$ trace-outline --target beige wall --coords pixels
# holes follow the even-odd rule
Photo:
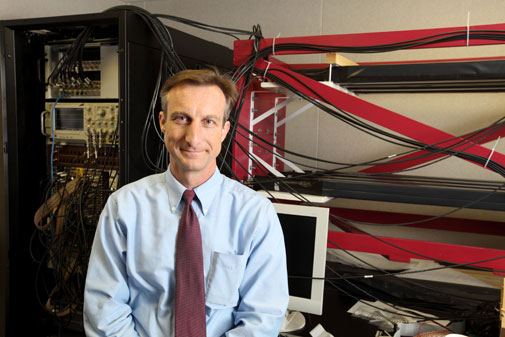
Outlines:
[[[75,0],[19,0],[15,1],[1,0],[0,3],[0,20],[8,20],[25,18],[49,17],[54,16],[69,15],[91,13],[99,12],[110,7],[125,4],[121,1],[117,0],[89,0],[85,1]]]

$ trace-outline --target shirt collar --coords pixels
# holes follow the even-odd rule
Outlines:
[[[216,166],[215,173],[204,183],[194,189],[197,198],[199,202],[198,204],[202,211],[203,215],[207,215],[211,204],[222,183],[223,178]],[[182,195],[187,188],[180,183],[172,174],[169,167],[164,174],[168,189],[168,195],[170,210],[173,214],[176,211],[182,199]]]

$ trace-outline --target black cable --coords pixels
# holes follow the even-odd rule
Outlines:
[[[393,247],[404,251],[417,256],[430,260],[436,261],[441,263],[450,264],[454,265],[455,263],[432,257],[401,247],[386,240],[367,232],[360,228],[358,228],[353,224],[351,220],[345,219],[337,216],[333,214],[330,214],[330,217],[334,218],[343,223],[373,238]],[[310,206],[314,206],[314,204],[300,194],[295,192],[293,188],[288,185],[284,185],[284,188],[291,190],[292,194],[298,196],[299,200]],[[481,263],[478,261],[467,264],[467,266],[472,269],[481,270],[489,270],[489,268],[485,268],[471,265],[474,264]],[[499,259],[505,258],[505,257],[499,257],[488,260],[493,261]],[[434,219],[440,217],[434,217],[429,219],[430,221]],[[497,272],[505,272],[500,270],[494,270]],[[472,201],[471,203],[478,202],[476,201]],[[284,181],[280,180],[279,182],[281,183]]]
[[[235,141],[235,135],[237,128],[239,125],[239,115],[242,110],[243,105],[247,96],[248,89],[252,82],[254,78],[252,68],[246,73],[242,74],[240,78],[235,77],[236,71],[233,77],[232,77],[234,81],[238,81],[241,77],[243,80],[242,85],[239,89],[238,94],[238,98],[233,110],[229,117],[230,125],[228,140],[224,145],[223,158],[223,162],[226,161],[227,157],[230,152],[230,148]],[[254,42],[255,47],[259,43],[260,39],[256,38]],[[222,168],[221,164],[220,171]],[[258,25],[258,29],[260,29]]]
[[[416,43],[419,45],[434,43],[438,43],[444,41],[457,39],[462,37],[461,32],[448,32],[450,33],[439,34],[423,38],[410,41],[398,42],[393,44],[377,46],[367,46],[358,48],[355,52],[383,52],[385,48],[391,48],[392,46],[398,49],[415,46],[411,43]],[[338,51],[346,51],[351,52],[353,51],[341,46],[325,46],[306,44],[283,44],[281,43],[276,45],[276,50],[300,50],[307,50],[313,48],[325,48],[324,51],[332,51],[331,48],[338,49]],[[473,31],[468,38],[475,39],[504,39],[504,32],[498,31]],[[474,161],[483,165],[485,159],[479,156],[471,155],[464,153],[460,153],[459,156],[468,160]],[[490,161],[489,168],[502,175],[504,175],[505,171],[502,166]],[[269,47],[259,51],[254,48],[255,60],[259,57],[265,57],[269,52]],[[252,66],[251,62],[253,58],[251,57],[245,60],[241,71],[243,72]],[[344,122],[350,122],[352,121],[340,116]],[[409,144],[409,140],[403,138],[402,141]],[[354,119],[355,126],[359,125],[358,121]],[[241,74],[243,73],[237,72],[235,74]],[[465,39],[467,38],[465,33]],[[269,74],[271,77],[271,71]],[[380,129],[378,133],[380,134]]]
[[[480,263],[485,262],[489,262],[489,259],[469,263],[446,266],[435,267],[431,268],[426,268],[422,270],[411,270],[395,272],[390,272],[373,265],[364,260],[347,250],[342,247],[335,242],[328,240],[328,242],[336,247],[348,255],[360,262],[372,268],[377,271],[381,272],[382,274],[365,275],[361,275],[357,278],[366,279],[375,278],[376,276],[381,277],[385,276],[394,277],[408,284],[411,284],[418,287],[430,290],[431,291],[444,293],[438,289],[416,282],[409,279],[400,277],[399,276],[411,274],[417,274],[431,271],[435,271],[453,268],[457,268],[464,267],[477,262]],[[451,295],[451,296],[460,298],[472,301],[476,301],[482,302],[482,300],[473,298],[467,296]],[[497,257],[492,260],[498,259]]]
[[[444,140],[434,144],[425,144],[392,134],[376,128],[356,119],[355,117],[349,116],[346,112],[347,117],[343,118],[343,121],[367,133],[370,133],[361,128],[364,127],[371,129],[371,131],[377,132],[412,144],[407,146],[419,150],[431,151],[431,154],[423,155],[414,159],[418,159],[423,157],[441,153],[445,153],[451,155],[455,155],[459,154],[463,156],[463,151],[451,150],[466,140],[462,139],[448,147],[436,146],[462,137],[456,137]],[[255,138],[259,139],[265,143],[287,153],[300,156],[306,159],[315,160],[324,163],[338,165],[345,165],[342,169],[362,165],[374,164],[375,165],[381,165],[375,160],[366,163],[356,164],[339,163],[303,155],[290,151],[268,141],[249,130],[241,125],[238,125]],[[319,108],[342,120],[339,113],[331,110],[326,106],[321,105],[319,102],[299,92],[281,80],[281,85],[285,86],[289,89]],[[315,91],[296,78],[295,79],[318,95]],[[483,166],[484,165],[483,158],[480,157]],[[333,107],[344,113],[346,113],[336,107]],[[505,169],[503,172],[498,171],[498,173],[505,173]],[[356,126],[355,121],[360,124]],[[323,101],[324,97],[319,96]],[[397,145],[402,145],[394,142],[392,142]],[[493,164],[489,163],[490,168]],[[380,137],[379,138],[386,140]]]
[[[184,64],[175,51],[171,37],[167,27],[157,18],[147,11],[139,7],[124,5],[109,8],[103,12],[125,11],[124,10],[132,12],[138,15],[148,26],[160,44],[162,50],[169,62],[164,70],[170,75],[174,74],[186,68]]]
[[[158,17],[178,22],[184,24],[192,26],[200,29],[218,33],[230,36],[238,40],[239,38],[235,35],[240,35],[257,36],[258,32],[253,30],[254,31],[249,31],[231,28],[216,26],[211,25],[191,20],[171,15],[163,14],[153,14],[153,17]]]
[[[410,314],[401,314],[401,316],[410,317],[418,320],[419,321],[430,321],[434,319],[441,320],[462,320],[482,317],[483,318],[490,317],[487,315],[477,315],[480,313],[478,312],[464,315],[464,314],[457,316],[440,316],[440,315],[435,318],[427,316],[414,312]],[[356,301],[371,307],[380,311],[398,315],[397,312],[382,308],[370,303],[368,303],[361,299],[353,295],[349,292],[344,289],[345,288],[340,287],[334,282],[330,280],[325,281],[332,286],[340,292],[352,298]],[[377,298],[378,301],[383,303],[395,309],[403,311],[410,311],[406,308],[399,308],[391,303],[378,299],[375,295],[370,298]],[[342,277],[342,275],[329,267],[328,269],[338,277]],[[407,305],[412,306],[412,303],[404,303]],[[452,312],[453,310],[449,308],[449,311]],[[437,309],[441,309],[438,306]]]
[[[413,48],[422,46],[426,47],[433,44],[438,44],[446,42],[473,40],[488,40],[505,41],[505,31],[489,30],[472,30],[468,31],[457,31],[441,33],[415,39],[384,44],[363,46],[348,46],[326,45],[306,43],[296,43],[292,42],[286,43],[276,43],[275,48],[276,53],[291,51],[299,51],[323,53],[329,52],[352,53],[381,53]],[[259,51],[259,57],[265,57],[273,52],[273,46],[268,46]]]
[[[251,141],[248,136],[238,132],[237,134],[270,153],[274,152],[262,144],[262,142],[276,149],[290,154],[299,157],[328,164],[340,165],[342,167],[324,170],[319,168],[310,166],[306,164],[302,164],[292,160],[288,160],[295,164],[302,165],[315,169],[323,173],[328,173],[350,168],[377,165],[390,165],[392,162],[380,162],[383,160],[391,159],[391,157],[385,157],[372,160],[367,162],[357,163],[343,163],[325,160],[315,157],[309,156],[294,152],[268,141],[255,133],[240,125],[240,127],[253,137]],[[429,147],[437,146],[450,141],[461,138],[460,142],[445,148],[441,146],[439,151],[435,151],[425,154],[418,155],[414,157],[395,160],[395,164],[404,162],[413,161],[443,153],[446,150],[451,149],[456,146],[461,146],[463,142],[474,146],[470,143],[481,144],[479,143],[505,126],[505,117],[489,126],[468,133],[464,135],[458,136],[419,148],[402,153],[396,154],[395,157],[399,157],[417,151],[422,151]],[[417,166],[411,169],[405,169],[386,172],[382,172],[379,174],[398,173],[416,169],[424,166]],[[452,156],[452,154],[441,159],[427,163],[425,166],[432,164]],[[360,174],[374,175],[374,173],[362,173]],[[479,138],[476,137],[483,132]],[[261,142],[257,141],[256,139],[260,140]],[[278,153],[276,156],[280,156]],[[462,149],[466,150],[467,148]]]
[[[160,64],[160,68],[156,82],[155,88],[152,96],[151,101],[149,108],[147,112],[141,137],[141,143],[143,146],[141,153],[145,164],[150,170],[157,173],[165,170],[167,166],[163,166],[160,162],[156,163],[151,157],[149,153],[148,144],[148,136],[150,130],[153,123],[159,139],[159,135],[156,128],[156,123],[154,120],[155,108],[161,84],[162,78],[162,68],[164,61],[164,56],[162,56]],[[161,140],[161,144],[164,144],[162,138]],[[160,157],[158,154],[158,158]]]
[[[390,138],[398,140],[404,143],[408,146],[413,146],[418,148],[424,146],[427,151],[440,151],[443,153],[452,154],[460,158],[475,162],[483,166],[487,163],[487,167],[499,174],[505,177],[505,167],[502,165],[494,161],[481,156],[468,153],[430,145],[383,130],[349,116],[349,114],[343,111],[331,103],[309,86],[296,77],[293,77],[290,73],[280,69],[272,69],[266,74],[269,78],[286,87],[322,110],[328,112],[329,114],[346,123],[361,130],[372,135],[379,134],[387,135]],[[283,73],[289,76],[295,80],[310,91],[322,101],[334,107],[339,111],[332,110],[315,99],[300,92],[274,75],[272,75],[273,71]],[[370,134],[368,131],[374,132]]]
[[[384,239],[380,237],[365,231],[363,229],[359,228],[354,225],[348,220],[331,215],[344,223],[349,226],[370,237],[383,243],[403,251],[428,260],[432,260],[441,263],[454,265],[456,263],[449,261],[440,259],[407,249],[397,245]],[[470,269],[489,271],[491,269],[489,268],[480,267],[472,265],[480,262],[478,261],[467,264]],[[496,258],[490,259],[489,261],[505,258],[505,256],[501,256]],[[505,270],[492,270],[495,272],[505,273]]]

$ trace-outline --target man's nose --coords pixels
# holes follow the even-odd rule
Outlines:
[[[200,140],[202,131],[200,126],[199,123],[191,122],[188,126],[186,130],[186,135],[185,139],[188,144],[194,144],[198,142]]]

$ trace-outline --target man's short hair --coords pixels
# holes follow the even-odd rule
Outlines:
[[[166,81],[162,87],[160,94],[161,102],[163,111],[166,117],[167,110],[168,98],[167,93],[173,88],[179,85],[187,84],[200,86],[209,85],[216,85],[220,88],[224,95],[226,100],[226,108],[224,112],[224,118],[223,123],[228,120],[229,116],[238,96],[237,88],[235,83],[228,75],[222,74],[215,68],[208,68],[210,69],[186,70],[179,72],[168,79]]]

